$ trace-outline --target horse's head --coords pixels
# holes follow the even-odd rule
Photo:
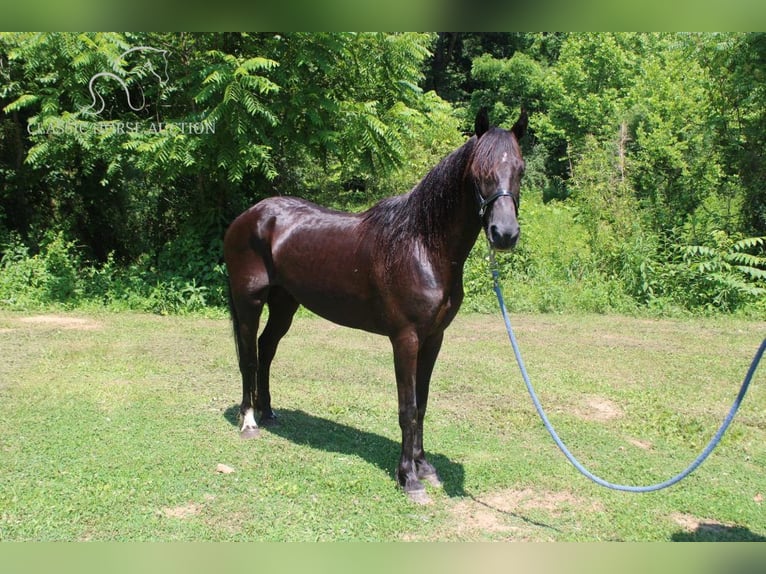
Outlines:
[[[516,245],[520,232],[518,217],[520,185],[525,166],[518,141],[527,130],[527,112],[522,108],[521,115],[511,130],[490,126],[486,110],[482,109],[477,115],[475,123],[475,133],[478,141],[474,150],[469,171],[469,176],[475,191],[479,215],[488,238],[494,248],[502,250],[512,249]]]

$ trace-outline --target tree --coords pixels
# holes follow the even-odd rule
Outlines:
[[[742,190],[741,224],[747,234],[766,235],[766,158],[763,153],[766,148],[766,43],[766,33],[745,34],[698,34],[690,36],[688,40],[691,49],[711,77],[710,96],[712,113],[708,119],[721,149],[725,164],[725,176],[730,195],[735,197],[737,189]]]
[[[432,36],[425,34],[88,34],[64,33],[56,34],[5,34],[0,37],[3,83],[1,123],[11,145],[3,148],[3,169],[14,176],[4,186],[4,220],[30,222],[18,230],[28,236],[37,227],[53,226],[89,247],[89,254],[103,260],[110,251],[129,259],[158,250],[186,230],[213,250],[229,220],[251,202],[274,193],[310,195],[318,171],[339,190],[346,180],[372,181],[400,166],[430,104],[418,86]],[[29,200],[29,184],[37,180],[34,201]],[[43,214],[44,205],[54,208]]]

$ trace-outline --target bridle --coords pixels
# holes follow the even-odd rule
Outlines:
[[[478,184],[474,181],[475,192],[479,208],[479,217],[483,220],[486,211],[494,201],[502,197],[511,197],[513,201],[517,217],[518,217],[519,207],[519,198],[515,195],[505,188],[499,188],[492,194],[489,197],[485,198],[481,195]]]

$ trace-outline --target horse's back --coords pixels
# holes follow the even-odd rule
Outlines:
[[[255,249],[261,251],[267,248],[270,255],[287,242],[313,243],[315,236],[330,233],[339,234],[347,234],[349,230],[357,225],[359,219],[356,215],[331,210],[300,198],[285,196],[279,196],[261,200],[236,218],[228,228],[224,241],[225,255]]]
[[[231,225],[225,239],[225,255],[230,274],[237,261],[249,261],[242,267],[245,273],[262,270],[256,283],[282,287],[304,306],[337,323],[373,330],[377,330],[370,315],[375,296],[373,267],[369,238],[365,236],[360,227],[362,219],[359,215],[331,210],[302,199],[290,197],[275,197],[261,201],[239,216]],[[254,290],[252,278],[239,282]]]

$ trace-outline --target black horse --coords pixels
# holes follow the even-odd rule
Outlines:
[[[259,434],[254,411],[261,412],[261,426],[274,422],[269,385],[270,366],[281,338],[286,334],[300,304],[332,322],[388,336],[393,347],[402,447],[397,473],[398,484],[415,500],[424,496],[423,480],[440,485],[435,468],[426,460],[423,444],[423,426],[431,376],[445,330],[457,313],[463,298],[463,267],[482,227],[495,249],[513,249],[519,236],[518,214],[520,183],[525,167],[518,141],[526,130],[527,116],[523,108],[518,120],[510,131],[490,126],[486,110],[480,111],[475,120],[475,135],[439,163],[408,193],[383,200],[364,213],[354,214],[333,211],[294,197],[274,197],[261,201],[242,214],[228,228],[223,246],[229,278],[230,306],[243,384],[240,434],[245,439]],[[262,334],[258,337],[259,321],[264,304],[269,306],[269,317]]]

